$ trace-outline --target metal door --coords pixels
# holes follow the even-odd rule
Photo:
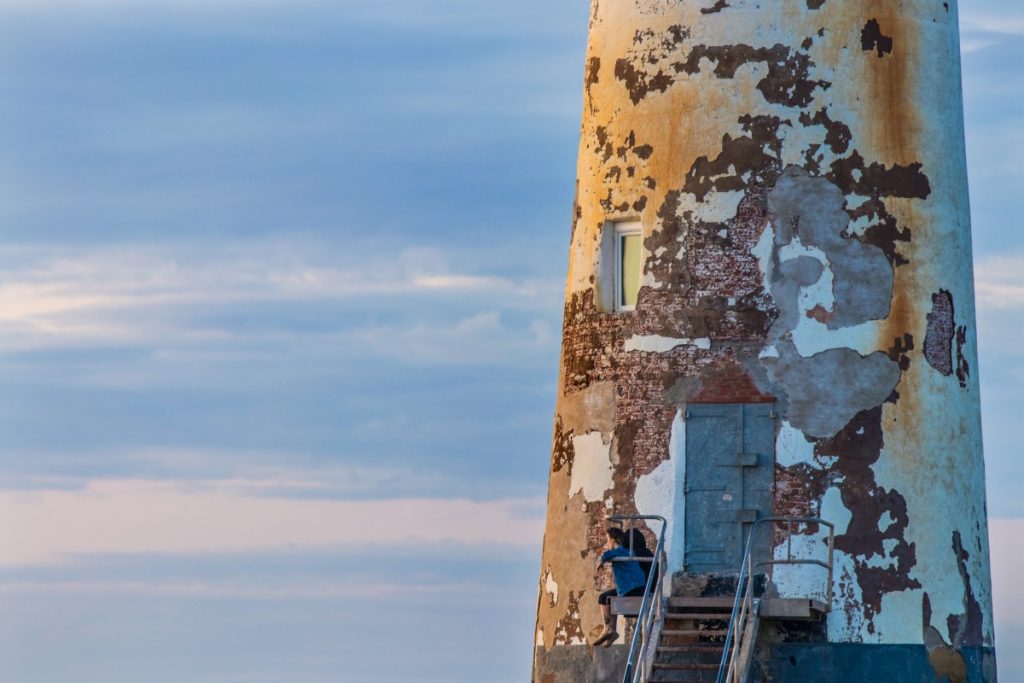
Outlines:
[[[685,536],[685,571],[691,573],[738,572],[749,530],[756,519],[771,516],[774,473],[775,415],[774,404],[691,404],[686,413]],[[765,525],[761,525],[764,530],[755,541],[755,558],[766,558],[771,549],[771,530]]]

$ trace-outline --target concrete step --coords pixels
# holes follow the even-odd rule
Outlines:
[[[688,636],[711,637],[723,637],[727,635],[728,629],[708,629],[704,630],[694,629],[665,629],[661,632],[665,636]]]
[[[690,671],[719,671],[719,663],[698,663],[676,662],[656,662],[652,665],[654,670],[667,670]]]
[[[711,654],[720,656],[724,648],[719,644],[691,644],[687,645],[659,645],[656,652],[677,653],[704,654]]]
[[[704,670],[717,669],[721,662],[722,655],[721,651],[714,653],[681,653],[663,652],[659,650],[655,657],[654,664],[662,668]]]
[[[668,612],[665,616],[666,619],[677,620],[704,620],[727,621],[731,618],[731,612],[695,612],[691,613],[683,612]]]
[[[648,680],[651,683],[714,683],[717,679],[717,671],[704,671],[698,670],[694,671],[674,670],[654,670]]]
[[[712,597],[708,598],[696,597],[670,597],[668,603],[670,609],[679,608],[696,608],[712,610],[713,609],[725,609],[731,611],[734,605],[734,597],[727,596],[725,597]]]

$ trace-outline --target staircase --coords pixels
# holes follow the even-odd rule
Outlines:
[[[722,659],[725,638],[734,604],[734,597],[673,597],[668,600],[659,642],[656,649],[650,682],[679,683],[716,681]]]
[[[636,617],[637,623],[625,665],[623,683],[746,683],[753,661],[760,626],[763,619],[774,619],[804,621],[822,619],[831,607],[833,591],[834,524],[819,518],[770,517],[755,521],[749,534],[739,574],[735,581],[735,595],[661,597],[662,582],[649,581],[643,598],[620,598],[612,600],[612,613]],[[818,566],[827,570],[824,603],[808,597],[765,597],[763,568],[778,565]],[[788,533],[784,557],[776,549],[774,556],[755,562],[752,555],[752,543],[757,527],[763,524],[786,524]],[[826,527],[827,560],[794,557],[792,544],[796,529]],[[655,559],[659,575],[664,577],[665,557],[663,549],[666,523],[664,518],[652,516],[621,516],[608,518],[614,521],[656,520],[662,523]]]

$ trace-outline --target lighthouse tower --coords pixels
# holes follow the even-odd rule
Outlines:
[[[728,596],[743,559],[746,538],[756,519],[817,516],[835,525],[831,572],[781,565],[765,569],[763,595],[815,598],[820,613],[795,624],[780,618],[760,630],[751,677],[768,681],[995,681],[995,668],[956,0],[592,0],[582,125],[534,656],[534,683],[621,682],[625,635],[609,649],[591,647],[603,624],[596,596],[610,584],[596,568],[610,516],[642,514],[667,518],[665,595]],[[824,526],[775,527],[762,551],[771,559],[794,547],[812,554],[824,546]]]

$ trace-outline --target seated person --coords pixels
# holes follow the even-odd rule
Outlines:
[[[599,567],[610,561],[615,583],[615,589],[606,591],[600,595],[598,601],[601,606],[604,619],[604,632],[593,645],[608,647],[619,637],[616,628],[616,618],[611,613],[611,598],[616,595],[620,597],[643,597],[646,585],[644,571],[628,550],[629,538],[625,531],[616,527],[608,527],[606,531],[608,538],[606,551],[601,555]]]
[[[645,586],[652,570],[655,576],[653,583],[657,584],[660,576],[653,553],[647,546],[645,537],[642,531],[637,528],[632,528],[629,533],[629,537],[632,542],[631,549],[645,575]],[[651,561],[644,561],[648,559]]]

